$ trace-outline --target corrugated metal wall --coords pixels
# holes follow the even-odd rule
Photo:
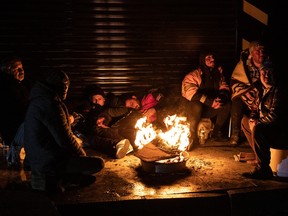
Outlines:
[[[248,47],[250,42],[253,40],[266,40],[268,36],[268,23],[270,18],[269,13],[269,7],[270,5],[268,0],[243,0],[242,11],[240,18],[239,33],[239,37],[241,37],[242,43],[242,49],[244,49]]]
[[[238,40],[237,35],[239,0],[210,0],[202,1],[180,0],[40,0],[2,0],[0,10],[0,57],[15,52],[23,57],[27,74],[37,79],[50,67],[61,67],[70,75],[71,83],[69,94],[69,98],[78,98],[86,85],[97,83],[106,91],[111,91],[117,94],[125,92],[141,92],[153,86],[165,86],[179,90],[180,83],[184,75],[197,64],[198,52],[203,47],[211,47],[217,51],[219,61],[224,67],[225,73],[229,76],[239,56]]]
[[[239,50],[247,48],[252,40],[263,40],[266,44],[266,49],[272,60],[274,64],[275,69],[275,73],[281,77],[286,75],[286,55],[283,55],[280,50],[287,50],[287,38],[288,6],[286,2],[281,0],[241,0],[242,4],[241,7],[241,11],[239,14],[239,26],[238,28],[239,44],[238,46]]]

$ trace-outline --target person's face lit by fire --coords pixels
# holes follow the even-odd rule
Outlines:
[[[205,57],[205,62],[206,66],[210,68],[214,68],[215,66],[215,60],[212,54],[210,54]]]
[[[14,62],[11,66],[10,70],[10,74],[13,75],[14,78],[20,81],[24,80],[25,73],[23,67],[22,63],[21,61],[18,61]]]
[[[130,108],[138,110],[140,109],[140,102],[137,98],[136,96],[132,96],[132,98],[126,100],[125,102],[125,106],[126,108]]]
[[[265,59],[265,50],[263,45],[257,44],[253,46],[250,49],[250,55],[255,66],[260,67],[263,63]]]
[[[272,70],[266,67],[264,67],[260,69],[260,78],[261,82],[265,88],[269,88],[272,87],[273,81],[273,79]]]
[[[97,104],[101,106],[104,106],[105,102],[105,98],[101,95],[97,94],[98,95],[94,95],[91,97],[91,101],[93,104]]]

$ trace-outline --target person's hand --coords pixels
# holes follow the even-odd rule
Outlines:
[[[97,120],[97,126],[99,127],[106,128],[110,128],[108,126],[104,124],[105,118],[106,117],[99,117]]]
[[[220,98],[218,97],[214,99],[212,104],[212,108],[217,109],[221,108],[222,107],[222,103]]]
[[[253,100],[255,97],[252,93],[252,91],[249,91],[245,93],[245,95],[249,100]],[[253,92],[254,92],[254,91],[253,90]]]
[[[154,122],[157,118],[157,112],[155,108],[151,108],[147,110],[142,114],[147,117],[147,121],[150,123]]]
[[[222,66],[218,66],[218,69],[221,74],[223,73],[223,69]]]
[[[79,156],[87,156],[87,155],[84,149],[81,147],[79,152]]]
[[[69,115],[69,123],[72,125],[73,124],[75,120],[73,115]]]
[[[257,122],[257,120],[255,119],[249,119],[249,125],[250,131],[254,131],[253,130]]]
[[[82,148],[83,145],[83,140],[79,138],[75,135],[73,133],[73,135],[77,142]]]

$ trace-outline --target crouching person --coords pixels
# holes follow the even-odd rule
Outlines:
[[[57,69],[51,72],[43,81],[35,83],[30,94],[30,102],[25,116],[24,139],[24,146],[27,159],[31,168],[31,186],[33,190],[50,193],[63,191],[67,185],[75,184],[81,186],[95,182],[95,178],[94,174],[100,171],[104,168],[104,161],[101,157],[87,156],[85,151],[75,138],[71,129],[67,108],[64,102],[66,98],[70,82],[66,73],[61,70]]]

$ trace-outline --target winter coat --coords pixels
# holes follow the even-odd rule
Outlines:
[[[26,78],[21,82],[12,76],[2,72],[0,75],[0,96],[1,104],[0,125],[0,131],[6,144],[10,145],[19,127],[24,120],[25,115],[28,104],[28,101],[30,90],[33,82]]]
[[[74,136],[68,119],[69,115],[66,106],[52,87],[45,83],[37,82],[31,90],[30,101],[25,118],[24,138],[25,142],[24,146],[26,155],[31,167],[31,171],[36,170],[42,172],[53,172],[60,169],[65,163],[69,157],[75,156],[86,155],[83,149],[77,141]]]
[[[258,123],[263,124],[271,124],[271,123],[280,125],[281,127],[287,123],[288,119],[287,114],[286,116],[287,104],[288,106],[287,101],[283,93],[275,86],[274,86],[269,89],[265,89],[263,92],[263,96],[261,96],[261,102],[259,106],[259,114]]]
[[[217,97],[221,97],[223,101],[228,99],[230,92],[229,86],[228,86],[222,73],[218,70],[213,69],[213,71],[203,71],[200,67],[187,74],[184,78],[182,82],[182,96],[190,101],[200,101],[208,106],[212,106],[213,100]]]

